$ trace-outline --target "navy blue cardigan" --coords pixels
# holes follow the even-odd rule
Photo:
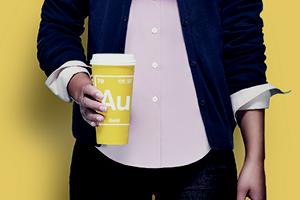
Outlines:
[[[197,94],[198,102],[210,145],[214,149],[233,149],[233,133],[236,125],[231,103],[230,95],[242,89],[260,84],[267,83],[266,77],[265,48],[262,29],[263,22],[260,16],[263,7],[262,0],[177,0],[179,9],[180,19],[190,66]],[[37,41],[37,54],[41,69],[48,76],[65,62],[71,60],[80,60],[88,64],[93,53],[124,53],[126,33],[131,0],[45,0],[42,7],[41,18]],[[73,136],[83,142],[96,145],[95,128],[84,121],[80,113],[79,104],[73,103],[72,126]],[[84,21],[88,16],[88,40],[87,55],[85,55],[80,36],[84,30]]]

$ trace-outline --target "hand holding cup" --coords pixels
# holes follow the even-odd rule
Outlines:
[[[107,112],[107,106],[106,106],[100,102],[103,98],[103,93],[93,85],[92,81],[89,76],[89,75],[84,72],[79,72],[72,77],[68,84],[67,89],[69,94],[80,107],[80,111],[82,116],[84,120],[94,127],[99,125],[100,122],[104,120],[105,116],[98,112]]]

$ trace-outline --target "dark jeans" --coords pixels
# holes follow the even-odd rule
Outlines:
[[[179,167],[154,169],[129,166],[116,162],[107,157],[93,146],[89,146],[81,143],[77,140],[74,146],[71,166],[70,167],[70,200],[77,200],[147,200],[152,200],[152,194],[154,194],[156,200],[236,200],[237,172],[233,150],[211,150],[205,157],[198,161],[191,164]]]

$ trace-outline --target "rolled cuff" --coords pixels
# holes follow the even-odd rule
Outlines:
[[[91,67],[82,62],[74,60],[75,61],[69,61],[65,63],[57,69],[52,73],[50,75],[45,82],[46,86],[57,96],[62,100],[66,102],[74,102],[74,99],[68,94],[67,87],[68,83],[75,73],[83,72],[87,73],[91,78],[91,76],[89,72],[85,67]]]
[[[235,120],[237,122],[236,116],[236,112],[239,110],[259,109],[268,108],[269,106],[270,99],[273,95],[278,94],[285,94],[291,92],[291,90],[285,92],[269,83],[265,83],[267,84],[263,84],[254,86],[240,90],[239,91],[234,93],[230,96]]]

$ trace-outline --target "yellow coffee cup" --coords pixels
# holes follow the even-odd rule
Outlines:
[[[104,144],[119,145],[128,144],[130,117],[130,112],[132,97],[132,93],[134,76],[135,58],[133,54],[124,54],[102,53],[93,54],[90,64],[92,65],[92,79],[94,86],[102,92],[104,96],[100,102],[106,105],[107,108],[107,112],[98,112],[104,116],[104,120],[100,122],[99,126],[96,127],[96,140],[97,144]]]

